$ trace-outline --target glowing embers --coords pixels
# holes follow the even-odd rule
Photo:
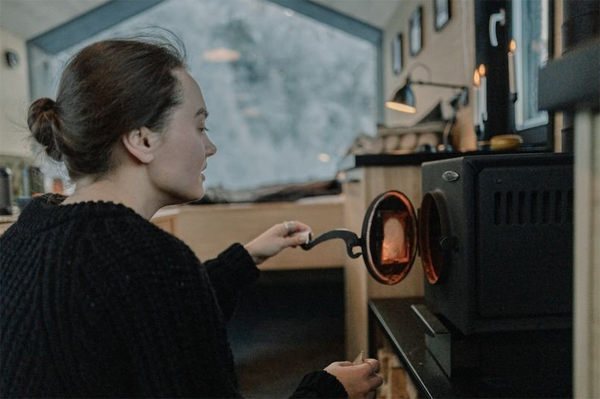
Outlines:
[[[396,191],[389,191],[382,194],[373,201],[367,214],[363,226],[363,235],[366,239],[366,250],[364,256],[365,263],[369,272],[378,282],[386,284],[395,284],[403,280],[409,272],[415,259],[417,246],[417,236],[416,215],[411,203],[404,194]]]
[[[396,212],[384,211],[380,213],[383,220],[383,231],[381,255],[381,265],[389,265],[408,262],[409,254],[409,243],[406,239],[406,223],[407,211]]]
[[[349,257],[356,258],[362,256],[367,269],[372,277],[380,283],[391,285],[400,282],[408,275],[417,253],[417,221],[415,211],[411,203],[403,193],[396,191],[387,191],[376,197],[369,206],[364,218],[362,228],[362,235],[360,239],[354,232],[344,229],[337,229],[324,233],[307,243],[300,246],[306,251],[325,241],[336,238],[343,239],[346,245],[346,250]],[[356,247],[360,247],[360,252],[355,251]]]

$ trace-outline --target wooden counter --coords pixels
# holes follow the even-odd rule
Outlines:
[[[293,202],[262,203],[258,204],[194,205],[180,206],[177,220],[176,235],[192,248],[201,260],[214,258],[231,244],[238,242],[243,244],[247,243],[275,224],[288,220],[297,220],[310,225],[315,236],[330,230],[344,227],[343,212],[344,196],[324,196],[309,198]],[[346,257],[344,244],[339,240],[334,240],[320,244],[308,252],[298,248],[285,250],[260,266],[262,270],[307,269],[342,267]]]

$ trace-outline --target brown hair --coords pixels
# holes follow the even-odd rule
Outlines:
[[[98,177],[112,169],[111,156],[116,144],[125,133],[144,126],[154,131],[162,132],[170,120],[172,109],[183,101],[180,84],[172,72],[175,68],[185,68],[185,54],[181,43],[173,44],[166,40],[141,39],[121,39],[97,42],[84,48],[66,66],[59,85],[56,102],[47,98],[38,99],[29,107],[28,124],[33,136],[43,147],[48,155],[55,160],[64,161],[71,178],[75,180],[83,176],[92,175]]]

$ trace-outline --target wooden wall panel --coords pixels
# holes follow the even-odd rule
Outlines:
[[[575,121],[575,237],[574,272],[575,276],[574,299],[575,304],[574,327],[574,397],[595,398],[600,397],[600,229],[600,113],[578,112]]]
[[[384,102],[390,99],[393,95],[405,82],[408,73],[412,68],[411,76],[413,80],[432,81],[471,87],[473,83],[473,74],[475,67],[475,39],[474,1],[451,1],[452,17],[446,26],[437,33],[433,25],[434,1],[402,0],[384,31],[383,52]],[[441,101],[446,104],[455,95],[457,91],[435,87],[413,85],[412,89],[414,93],[417,110],[416,114],[407,114],[385,108],[384,123],[389,126],[412,126],[431,111]],[[473,124],[472,102],[459,113],[457,123],[459,128],[455,136],[455,146],[461,150],[476,149],[476,139]],[[423,44],[421,52],[414,57],[409,53],[409,17],[418,6],[423,7]],[[398,33],[403,33],[404,65],[400,74],[395,75],[392,70],[391,52],[392,42]],[[418,64],[425,65],[431,72],[426,69]]]

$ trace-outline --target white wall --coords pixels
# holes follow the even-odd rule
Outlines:
[[[29,133],[26,120],[29,103],[29,85],[26,44],[25,40],[5,30],[0,30],[0,48],[1,52],[0,69],[0,155],[31,156],[30,142],[27,137]],[[8,50],[16,52],[19,58],[19,65],[15,68],[10,68],[6,61],[5,54]]]
[[[400,3],[384,32],[384,40],[383,47],[384,101],[389,100],[398,88],[404,84],[409,70],[415,62],[424,63],[431,71],[431,77],[423,67],[416,66],[411,74],[412,79],[472,87],[475,64],[475,47],[474,0],[451,1],[451,19],[438,33],[434,29],[434,8],[433,1],[415,0],[405,0]],[[412,85],[417,105],[417,113],[412,115],[385,109],[385,123],[389,126],[410,126],[415,124],[435,106],[441,99],[450,100],[457,91],[450,89]],[[462,149],[475,149],[476,143],[472,120],[472,109],[470,105],[459,111],[458,120],[460,135],[454,145]],[[423,43],[421,52],[414,57],[410,56],[409,43],[409,17],[418,6],[423,6]],[[392,41],[399,32],[403,34],[403,67],[400,75],[395,75],[392,70],[391,51]]]

